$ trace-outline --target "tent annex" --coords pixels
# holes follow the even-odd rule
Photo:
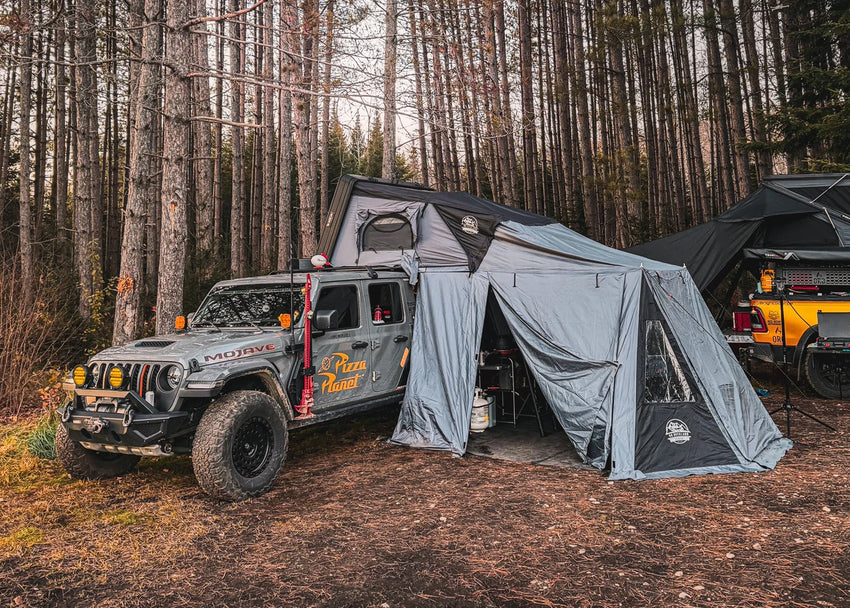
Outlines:
[[[610,466],[610,479],[683,476],[688,474],[757,471],[773,468],[791,444],[777,429],[736,362],[686,270],[605,247],[549,219],[461,193],[438,193],[419,186],[345,175],[338,186],[320,244],[334,266],[357,265],[402,266],[419,286],[408,386],[392,442],[464,454],[469,433],[478,357],[489,295],[495,299],[520,350],[553,413],[583,460],[600,469]]]

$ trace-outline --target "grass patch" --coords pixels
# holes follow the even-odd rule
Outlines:
[[[56,412],[52,411],[42,417],[35,429],[29,437],[26,442],[27,447],[30,453],[36,457],[48,460],[55,460],[56,456],[55,441],[56,430],[59,422]]]
[[[27,526],[5,537],[0,537],[0,549],[15,550],[24,549],[43,542],[44,536],[41,530],[32,526]]]
[[[109,524],[119,526],[133,526],[147,523],[150,518],[147,514],[134,512],[127,510],[118,510],[109,512],[103,514],[103,520]]]
[[[36,431],[38,424],[34,422],[4,425],[0,424],[0,488],[11,488],[23,491],[27,491],[42,487],[46,484],[62,481],[63,476],[59,469],[54,469],[52,463],[36,456],[31,452],[27,444],[29,439]]]

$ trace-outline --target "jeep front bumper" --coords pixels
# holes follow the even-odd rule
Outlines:
[[[95,450],[146,455],[159,455],[169,453],[165,440],[175,437],[188,429],[189,416],[188,412],[160,412],[134,392],[97,389],[74,389],[75,397],[59,409],[60,420],[68,432],[70,438],[87,448]]]

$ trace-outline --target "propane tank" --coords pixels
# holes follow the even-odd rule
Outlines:
[[[480,387],[476,387],[473,403],[470,430],[473,432],[481,432],[494,425],[493,414],[494,399],[490,396],[486,396]]]

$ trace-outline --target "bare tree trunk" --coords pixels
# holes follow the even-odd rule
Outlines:
[[[537,172],[538,160],[536,121],[534,101],[532,68],[533,62],[531,43],[531,8],[528,0],[518,0],[518,10],[520,59],[520,80],[522,115],[524,202],[525,209],[538,213],[544,211],[540,207],[540,194],[538,190],[540,179]]]
[[[625,165],[624,172],[627,178],[627,184],[624,194],[625,209],[617,209],[624,215],[617,225],[618,235],[618,246],[623,247],[632,245],[634,236],[637,235],[641,217],[640,201],[638,191],[640,182],[638,152],[637,147],[632,139],[632,133],[629,121],[629,107],[626,89],[626,79],[623,58],[624,48],[623,41],[615,31],[609,32],[610,48],[609,56],[611,63],[611,114],[617,134],[617,139],[621,147],[617,154],[619,163]],[[622,19],[622,5],[618,3],[618,19]]]
[[[680,0],[671,0],[671,7],[670,11],[672,26],[674,73],[678,98],[679,115],[688,149],[686,155],[689,173],[689,181],[691,189],[693,218],[696,223],[707,221],[710,217],[709,193],[707,188],[699,121],[699,116],[694,85],[691,78],[691,65],[688,53],[688,46],[685,31],[685,18]]]
[[[513,129],[513,115],[510,100],[510,86],[508,80],[508,68],[506,44],[506,25],[504,11],[504,0],[495,0],[494,7],[496,38],[498,42],[498,64],[500,76],[503,114],[507,151],[508,177],[511,187],[509,191],[511,197],[509,203],[515,205],[519,204],[522,198],[520,192],[516,163],[516,154]]]
[[[330,118],[332,63],[334,52],[334,29],[335,25],[334,16],[335,0],[329,0],[326,9],[326,28],[323,74],[322,122],[321,129],[322,133],[321,162],[320,207],[320,226],[324,226],[328,215],[330,191],[329,144],[329,134]]]
[[[382,177],[388,179],[396,179],[396,77],[397,33],[397,9],[396,0],[386,0],[385,27],[385,47],[383,84],[384,104],[383,141]]]
[[[414,72],[416,96],[415,100],[418,124],[418,140],[422,182],[427,188],[429,184],[428,156],[426,143],[425,118],[423,99],[423,88],[419,52],[420,39],[417,30],[417,18],[414,11],[413,0],[407,0],[410,26],[412,53],[412,61]]]
[[[6,82],[4,98],[3,114],[4,118],[2,134],[2,138],[0,138],[0,185],[5,185],[7,182],[9,166],[9,159],[11,148],[10,142],[14,110],[15,90],[17,86],[17,80],[18,70],[12,69],[10,78]],[[0,230],[2,230],[4,225],[3,219],[7,202],[6,191],[5,187],[0,187]],[[19,51],[17,39],[12,46],[12,55],[16,55]]]
[[[92,312],[92,297],[95,290],[99,289],[101,280],[100,238],[97,222],[93,222],[93,216],[100,208],[96,202],[99,196],[98,122],[96,65],[97,3],[93,0],[78,0],[75,13],[76,27],[76,53],[75,60],[77,141],[76,172],[74,187],[76,248],[78,273],[81,287],[79,305],[80,317],[90,319]]]
[[[155,105],[158,98],[157,89],[160,83],[154,70],[158,49],[158,16],[161,9],[160,0],[146,0],[143,7],[141,41],[141,58],[136,89],[135,113],[131,142],[128,193],[124,213],[124,227],[121,262],[117,287],[113,336],[113,344],[120,345],[137,338],[141,330],[143,318],[141,300],[144,283],[144,245],[147,201],[154,199],[159,182],[155,172],[155,164],[151,160],[154,150],[155,123],[158,119]]]
[[[188,161],[190,154],[190,134],[188,110],[191,94],[188,63],[191,53],[190,34],[185,24],[189,21],[189,3],[175,2],[168,6],[166,26],[168,30],[167,40],[163,140],[162,224],[159,280],[157,302],[157,334],[167,333],[174,325],[174,320],[182,311],[187,230],[186,226],[189,185]]]
[[[757,181],[773,173],[773,164],[770,152],[767,131],[765,109],[760,77],[760,57],[756,46],[754,21],[752,0],[741,0],[740,4],[742,32],[747,61],[746,66],[751,92],[752,108],[753,140],[756,145],[757,173]],[[763,57],[763,61],[767,62],[767,57]]]
[[[587,231],[587,235],[592,238],[597,238],[601,236],[601,227],[599,223],[599,215],[598,202],[594,183],[593,158],[590,129],[590,117],[587,99],[588,95],[588,89],[585,71],[586,65],[582,23],[578,6],[570,3],[567,9],[571,16],[574,45],[575,61],[573,92],[579,123],[579,143],[581,151],[582,177],[581,183],[582,189],[582,200]]]
[[[747,149],[747,136],[745,127],[743,102],[742,85],[740,75],[741,63],[739,50],[740,46],[734,8],[731,0],[719,0],[719,15],[721,29],[723,33],[724,49],[727,66],[727,88],[732,143],[732,153],[735,164],[735,178],[737,198],[741,198],[750,192],[749,179],[749,153]],[[705,0],[706,5],[710,5],[712,0]]]
[[[213,124],[215,149],[214,156],[214,210],[213,229],[214,235],[213,252],[216,263],[221,263],[224,256],[222,245],[224,238],[223,213],[223,127],[222,122],[224,110],[224,101],[223,78],[218,76],[215,80],[215,114],[218,121]],[[216,23],[217,38],[215,43],[216,49],[216,70],[220,74],[224,71],[225,48],[225,23],[222,19]],[[224,14],[226,6],[226,0],[220,0],[219,11]]]
[[[717,136],[718,156],[718,185],[720,193],[720,209],[726,209],[736,202],[734,171],[730,152],[728,108],[722,76],[723,69],[721,61],[717,30],[716,17],[711,0],[705,0],[705,11],[708,66],[709,74],[709,95],[714,116],[713,128]]]
[[[211,125],[203,121],[196,121],[192,126],[192,138],[194,149],[192,162],[196,210],[195,218],[196,254],[202,279],[210,278],[215,237],[214,226],[215,221],[213,147]],[[191,38],[193,59],[202,75],[209,71],[207,24],[202,22],[194,28],[201,31]],[[212,112],[210,100],[210,85],[207,76],[192,79],[193,105],[198,115],[209,116]],[[195,18],[204,18],[206,14],[206,0],[195,0],[193,8]]]
[[[508,204],[512,201],[513,189],[510,171],[510,163],[508,159],[510,152],[507,137],[509,118],[504,110],[499,81],[498,63],[496,46],[494,9],[492,0],[485,0],[483,14],[485,37],[484,45],[487,50],[487,72],[485,88],[485,93],[491,101],[492,112],[490,116],[493,134],[496,139],[496,154],[493,161],[497,161],[496,173],[499,179],[499,191],[502,200],[497,201]]]
[[[231,274],[235,277],[244,276],[247,272],[247,265],[245,245],[246,211],[245,186],[244,129],[235,124],[231,127],[232,155],[231,208],[230,217],[231,253]],[[230,71],[235,74],[244,74],[245,62],[244,31],[239,18],[230,21]],[[244,121],[244,85],[236,78],[230,82],[231,90],[231,121],[238,124]],[[243,0],[233,0],[231,10],[235,12],[241,9]]]
[[[19,138],[20,142],[19,201],[19,244],[21,269],[22,297],[25,304],[29,305],[32,300],[34,273],[32,230],[31,172],[30,165],[30,122],[31,116],[30,112],[32,88],[33,36],[31,26],[33,22],[29,0],[21,0],[21,15],[29,30],[24,34],[21,49],[19,86],[20,102]]]
[[[264,127],[262,136],[263,146],[262,163],[263,171],[261,254],[260,266],[261,272],[269,272],[274,269],[275,255],[276,195],[275,182],[275,128],[274,110],[275,89],[271,86],[264,89],[263,123]],[[264,8],[264,47],[263,76],[265,81],[271,85],[274,81],[274,37],[273,33],[274,23],[273,4],[269,3]]]
[[[279,131],[278,174],[279,184],[278,229],[278,269],[286,268],[295,254],[292,238],[292,229],[291,206],[292,201],[291,184],[292,142],[292,87],[296,80],[295,67],[292,60],[292,53],[297,51],[294,42],[297,38],[294,29],[297,25],[297,8],[294,0],[282,0],[280,15],[279,70],[281,85],[279,100]]]
[[[56,45],[57,56],[56,75],[56,101],[55,130],[54,169],[55,173],[54,186],[54,203],[56,216],[57,236],[57,248],[60,254],[60,259],[64,260],[67,237],[68,170],[67,161],[67,134],[66,97],[67,77],[65,63],[66,19],[64,13],[64,1],[60,0],[59,5],[63,14],[59,15],[57,24]]]
[[[313,100],[310,94],[313,89],[313,63],[316,51],[314,46],[315,30],[318,26],[318,8],[313,0],[305,0],[303,4],[303,20],[301,30],[301,48],[304,52],[295,61],[296,74],[300,77],[298,89],[294,94],[295,106],[295,138],[299,188],[301,239],[301,254],[308,257],[316,253],[317,242],[315,225],[316,213],[316,166],[311,162],[313,156],[311,126],[312,106]]]

